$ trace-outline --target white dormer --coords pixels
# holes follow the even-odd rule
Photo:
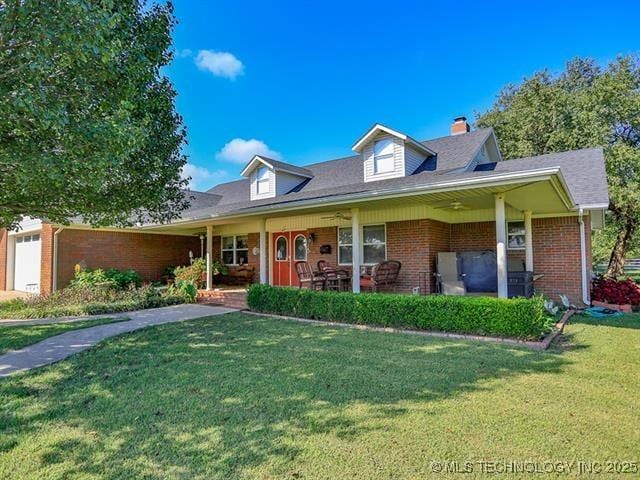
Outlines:
[[[296,187],[314,176],[312,172],[306,169],[262,156],[256,155],[247,165],[240,174],[250,179],[250,200],[257,200],[271,198],[289,193]]]
[[[433,151],[410,137],[380,124],[376,124],[353,145],[353,150],[361,154],[364,165],[364,181],[367,182],[407,176],[411,175],[428,157],[435,155]]]

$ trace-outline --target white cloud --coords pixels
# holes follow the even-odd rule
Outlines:
[[[193,53],[191,49],[185,48],[186,49],[176,50],[174,54],[176,58],[185,58],[190,57],[194,54]]]
[[[195,62],[198,68],[212,73],[217,76],[227,78],[233,80],[237,77],[244,74],[244,64],[232,54],[227,52],[219,52],[211,50],[200,50],[195,58]]]
[[[280,160],[282,155],[279,152],[272,150],[262,141],[255,139],[246,140],[241,138],[235,138],[226,144],[216,155],[217,160],[241,164],[245,164],[249,162],[254,155],[262,155],[269,158]]]
[[[199,191],[204,191],[221,182],[227,179],[228,173],[224,170],[218,170],[212,171],[206,168],[189,163],[188,163],[183,167],[182,174],[182,178],[185,179],[191,177],[188,187],[189,189]]]

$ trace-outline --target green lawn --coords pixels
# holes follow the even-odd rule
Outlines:
[[[240,314],[228,315],[151,328],[108,341],[67,361],[33,372],[0,381],[0,478],[190,478],[213,479],[242,478],[346,478],[429,478],[433,460],[640,461],[640,320],[637,316],[604,323],[578,317],[568,326],[566,339],[551,352],[540,352],[500,345],[307,325]]]
[[[0,354],[4,353],[9,350],[15,350],[38,342],[46,338],[62,333],[73,330],[126,320],[126,318],[100,318],[73,322],[43,325],[0,326]]]

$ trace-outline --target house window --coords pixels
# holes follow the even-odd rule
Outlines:
[[[352,264],[352,228],[338,228],[338,263],[342,265],[348,265]]]
[[[386,227],[383,223],[382,225],[368,225],[362,227],[362,235],[361,256],[363,264],[368,265],[376,264],[386,259]],[[338,263],[342,265],[351,265],[353,248],[352,237],[352,229],[348,227],[338,229]]]
[[[222,237],[222,263],[230,265],[242,265],[248,263],[248,236],[244,235],[239,235],[237,236],[232,236]]]
[[[523,221],[514,221],[512,222],[507,222],[507,243],[508,249],[513,250],[521,250],[525,249],[525,229]]]
[[[386,234],[385,225],[363,226],[363,233],[362,237],[363,241],[363,260],[364,264],[375,264],[385,260],[386,258]]]
[[[374,174],[393,172],[395,170],[394,159],[394,143],[392,139],[382,139],[374,143]]]
[[[257,169],[257,194],[265,194],[269,193],[270,186],[269,177],[269,171],[267,167],[262,166]]]

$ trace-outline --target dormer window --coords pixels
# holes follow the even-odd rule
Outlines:
[[[308,169],[265,157],[255,155],[250,162],[246,165],[241,174],[249,179],[250,191],[250,200],[262,200],[288,194],[313,178],[313,172]]]
[[[402,133],[379,124],[376,124],[353,145],[353,150],[361,155],[365,182],[384,180],[412,175],[424,162],[426,158],[437,155],[431,149]]]
[[[394,142],[390,137],[376,141],[374,144],[374,174],[393,172],[395,168],[394,159]]]
[[[256,181],[257,189],[257,194],[259,195],[268,194],[269,192],[270,181],[269,176],[269,170],[266,166],[262,166],[257,169],[257,183]]]

